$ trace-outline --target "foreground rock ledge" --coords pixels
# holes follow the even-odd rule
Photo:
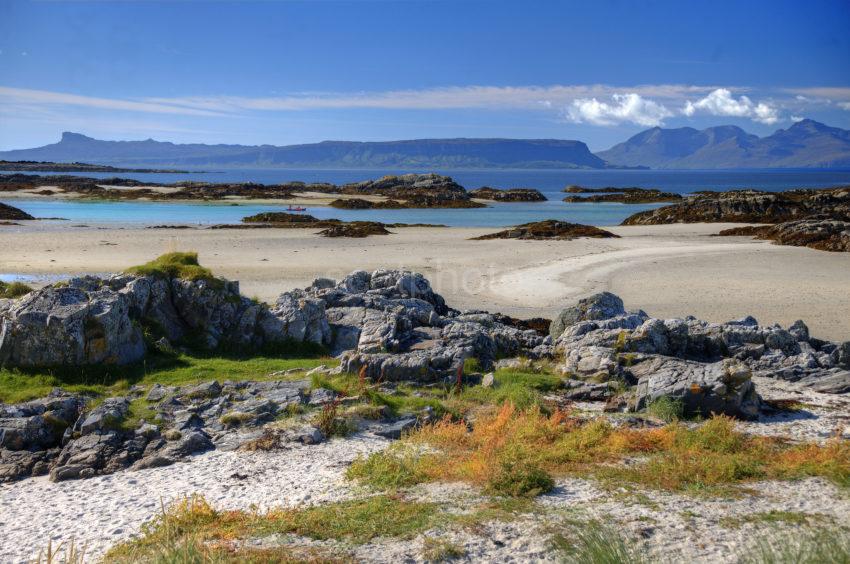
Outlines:
[[[833,343],[813,338],[802,320],[788,328],[760,326],[751,316],[718,325],[693,318],[657,319],[642,311],[626,311],[621,298],[609,293],[592,295],[563,310],[550,324],[548,336],[528,327],[533,325],[489,312],[452,310],[421,274],[396,270],[356,271],[338,282],[323,277],[304,289],[283,293],[271,308],[239,296],[237,283],[220,280],[181,280],[121,275],[105,280],[94,278],[76,279],[63,288],[48,287],[17,300],[0,300],[0,352],[5,366],[72,365],[131,362],[143,358],[151,346],[143,340],[138,326],[154,322],[169,334],[155,345],[165,349],[189,334],[201,335],[210,348],[232,343],[246,348],[266,343],[293,341],[321,344],[340,359],[340,370],[392,386],[394,382],[453,384],[464,371],[465,360],[474,358],[482,369],[520,365],[519,357],[545,360],[563,375],[561,395],[566,400],[603,400],[610,410],[641,410],[662,397],[681,401],[688,413],[722,413],[749,420],[758,417],[762,403],[752,380],[753,375],[788,380],[822,393],[850,393],[850,342]],[[295,406],[317,406],[335,400],[332,390],[312,389],[309,380],[260,382],[213,381],[178,388],[155,385],[151,390],[131,390],[127,397],[108,399],[92,410],[88,398],[58,390],[41,400],[0,407],[0,482],[49,472],[53,480],[78,479],[121,470],[166,465],[194,453],[234,444],[233,422],[261,433],[264,424]],[[134,430],[124,427],[130,405],[141,393],[157,410],[157,425],[142,421]],[[289,441],[311,444],[324,439],[316,428],[307,426],[263,437],[274,444]],[[431,417],[427,410],[417,416],[382,422],[376,432],[391,438]]]

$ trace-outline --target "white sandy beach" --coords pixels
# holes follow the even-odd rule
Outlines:
[[[564,241],[473,241],[469,238],[495,230],[476,228],[401,228],[391,235],[361,239],[323,238],[305,229],[181,230],[117,228],[113,225],[78,227],[67,222],[41,222],[29,225],[0,227],[0,274],[61,275],[115,272],[173,250],[198,250],[202,263],[221,275],[240,281],[243,293],[272,302],[281,291],[307,285],[317,276],[341,277],[355,269],[402,267],[423,272],[453,307],[486,309],[523,317],[550,316],[575,298],[606,289],[621,296],[629,308],[642,308],[653,316],[668,317],[691,315],[718,322],[752,314],[763,324],[778,323],[785,325],[802,318],[816,336],[833,340],[850,340],[850,255],[795,247],[779,246],[745,237],[712,237],[726,224],[700,224],[608,228],[623,238]]]

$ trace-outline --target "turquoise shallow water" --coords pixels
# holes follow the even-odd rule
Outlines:
[[[340,210],[312,206],[307,212],[316,217],[406,223],[435,223],[453,226],[504,226],[551,218],[580,223],[607,226],[618,224],[629,215],[659,205],[585,204],[569,204],[562,202],[564,186],[572,184],[594,187],[624,187],[635,186],[660,189],[685,194],[700,190],[725,190],[751,188],[774,191],[805,187],[816,188],[850,184],[850,170],[804,170],[696,171],[541,170],[436,170],[453,178],[469,190],[486,185],[500,188],[527,187],[539,189],[549,200],[545,202],[494,204],[485,209],[458,210]],[[38,217],[61,217],[77,222],[145,224],[196,224],[235,223],[245,216],[265,211],[282,210],[283,206],[144,202],[77,202],[34,200],[15,200],[13,204]],[[344,183],[415,171],[382,170],[233,169],[229,170],[185,174],[133,173],[80,173],[79,176],[133,178],[154,184],[191,180],[214,182],[255,182],[271,184],[292,181]]]
[[[490,227],[511,225],[544,219],[559,219],[576,223],[599,225],[616,225],[631,214],[656,205],[590,204],[568,204],[557,200],[548,202],[495,204],[488,208],[470,209],[342,210],[317,206],[308,208],[307,213],[321,219],[334,218],[345,220],[369,220],[390,223],[421,223],[442,224],[455,227],[464,226]],[[92,202],[45,200],[15,200],[9,202],[36,217],[64,218],[74,222],[138,224],[175,224],[204,225],[226,223],[239,223],[243,217],[266,211],[286,211],[286,205],[212,203],[114,202]]]

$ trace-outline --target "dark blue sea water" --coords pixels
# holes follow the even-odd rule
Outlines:
[[[500,188],[525,187],[538,189],[548,197],[548,202],[495,204],[485,209],[459,210],[364,210],[358,211],[311,207],[307,213],[321,218],[358,219],[407,223],[436,223],[454,226],[504,226],[550,218],[595,225],[616,225],[631,214],[658,205],[588,204],[569,204],[562,202],[564,186],[574,184],[590,187],[645,187],[686,194],[701,190],[728,190],[744,188],[778,191],[796,188],[819,188],[850,184],[850,170],[798,170],[699,171],[613,170],[440,170],[434,171],[450,176],[468,189],[489,186]],[[15,205],[38,217],[62,217],[77,222],[147,224],[206,224],[238,222],[242,217],[263,211],[281,210],[283,206],[146,202],[78,202],[35,200],[15,200]],[[376,178],[388,174],[426,171],[373,170],[257,169],[230,169],[226,170],[183,174],[155,173],[81,173],[77,175],[101,178],[116,177],[133,178],[153,184],[192,180],[215,182],[255,182],[269,184],[291,181],[344,183]]]

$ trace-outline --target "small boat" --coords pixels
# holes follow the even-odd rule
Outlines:
[[[287,211],[299,212],[303,212],[307,210],[307,208],[306,207],[289,205],[287,209]]]

